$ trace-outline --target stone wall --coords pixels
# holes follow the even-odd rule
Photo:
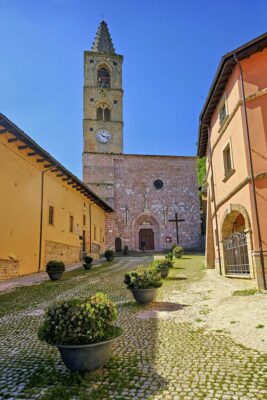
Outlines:
[[[0,259],[0,281],[6,280],[9,279],[13,279],[19,276],[19,262],[18,260],[8,259]]]
[[[155,241],[155,250],[170,248],[176,241],[176,232],[175,223],[168,220],[175,218],[175,213],[178,212],[178,218],[186,220],[179,223],[179,241],[182,246],[188,249],[199,249],[201,241],[199,201],[196,174],[196,157],[162,156],[98,154],[84,153],[83,158],[84,172],[84,181],[90,188],[114,207],[115,211],[115,231],[111,232],[112,228],[107,222],[106,237],[107,247],[114,248],[115,237],[120,237],[122,241],[122,246],[128,245],[129,249],[138,250],[138,233],[140,229],[140,224],[149,225],[156,232]],[[163,188],[158,190],[154,186],[155,179],[161,179],[164,184]]]
[[[80,247],[72,246],[57,242],[46,240],[45,245],[45,258],[44,267],[48,261],[53,260],[57,260],[62,261],[66,264],[70,264],[79,262],[80,260],[81,253],[81,249]]]

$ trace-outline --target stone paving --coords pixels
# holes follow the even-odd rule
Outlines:
[[[203,256],[193,256],[183,261],[183,270],[173,269],[161,289],[156,303],[144,307],[135,303],[130,292],[126,290],[122,282],[125,272],[141,262],[146,265],[150,260],[149,256],[141,258],[130,257],[117,259],[114,263],[97,266],[91,271],[77,270],[67,273],[60,282],[47,282],[27,288],[18,288],[12,292],[0,295],[0,399],[85,400],[170,399],[177,400],[220,399],[224,400],[267,399],[266,384],[266,355],[238,344],[222,332],[211,332],[187,322],[180,322],[178,318],[155,318],[155,314],[177,313],[190,305],[165,301],[170,292],[179,291],[184,292],[189,291],[192,283],[203,277]],[[118,324],[124,328],[126,334],[114,343],[112,357],[105,368],[92,374],[72,374],[67,371],[62,363],[57,350],[39,341],[36,335],[44,310],[51,302],[78,296],[83,297],[100,290],[108,292],[110,297],[119,304],[119,317]]]

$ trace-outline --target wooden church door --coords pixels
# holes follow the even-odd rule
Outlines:
[[[141,251],[141,241],[144,240],[146,244],[145,247],[146,250],[154,250],[154,233],[152,229],[141,229],[139,232],[139,248]]]

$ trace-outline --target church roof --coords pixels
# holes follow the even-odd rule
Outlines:
[[[92,51],[94,52],[115,53],[115,51],[109,31],[106,23],[103,19],[100,24],[94,41],[92,47]]]

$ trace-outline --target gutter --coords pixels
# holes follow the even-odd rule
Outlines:
[[[213,164],[212,153],[210,135],[210,129],[209,125],[204,125],[207,127],[208,133],[208,142],[210,158],[211,172],[211,185],[212,195],[214,203],[215,216],[216,232],[216,240],[218,248],[219,266],[219,270],[221,276],[222,274],[221,259],[221,255],[219,241],[219,236],[217,210],[216,199],[215,195],[214,182],[213,175],[214,177],[213,168]],[[201,123],[200,126],[201,128]]]
[[[89,221],[90,237],[89,235],[90,239],[89,245],[90,251],[90,255],[92,251],[92,221],[91,219],[92,215],[91,211],[91,207],[93,203],[90,203],[89,206]]]
[[[264,290],[266,290],[265,267],[264,263],[264,259],[262,245],[262,240],[259,219],[258,206],[257,201],[255,185],[254,169],[253,164],[251,147],[250,134],[248,119],[246,99],[244,86],[243,71],[241,64],[237,58],[236,53],[234,53],[233,57],[235,62],[239,68],[240,72],[240,76],[242,95],[243,106],[244,110],[245,122],[247,145],[248,145],[249,161],[250,173],[252,188],[253,206],[256,219],[256,228],[259,244],[259,248],[261,268],[262,272],[263,284]]]
[[[43,211],[44,193],[44,176],[47,171],[48,171],[55,166],[53,165],[52,164],[49,168],[41,172],[41,198],[40,217],[40,227],[39,246],[39,252],[38,269],[38,273],[40,272],[41,268],[42,249],[43,231]]]

